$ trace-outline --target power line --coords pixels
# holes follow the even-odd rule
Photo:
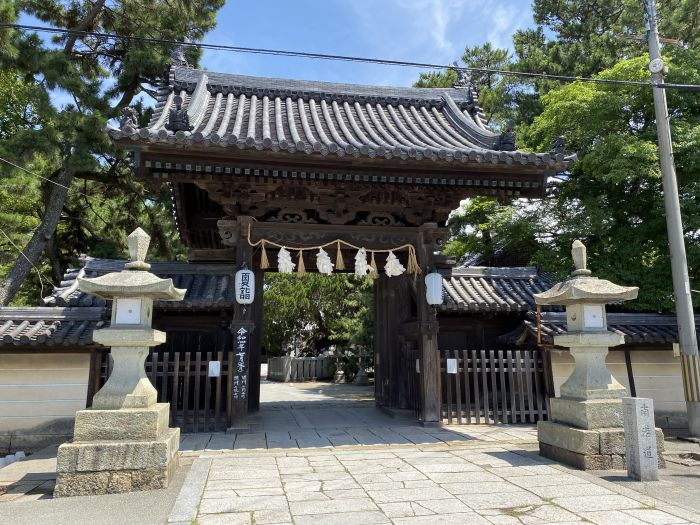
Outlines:
[[[44,284],[42,274],[39,269],[24,252],[24,251],[17,246],[2,228],[0,228],[0,232],[9,242],[27,261],[32,267],[36,272],[40,282],[40,294],[43,299],[44,296]],[[51,280],[47,278],[48,282]]]
[[[681,84],[632,81],[540,73],[524,72],[508,70],[405,61],[388,59],[330,54],[224,45],[218,44],[182,42],[175,40],[155,38],[119,35],[111,33],[92,31],[79,31],[75,30],[23,24],[0,23],[0,29],[17,29],[83,37],[89,37],[118,40],[128,42],[136,42],[155,45],[165,45],[243,53],[325,60],[350,62],[425,69],[453,70],[468,73],[494,74],[506,76],[553,80],[565,82],[585,82],[610,85],[631,86],[700,91],[700,85],[692,84]]]
[[[33,172],[4,158],[0,157],[0,161],[12,166],[25,172],[29,174],[37,177],[45,181],[65,189],[68,191],[74,192],[84,196],[87,198],[92,198],[92,197],[76,189],[74,189],[59,183],[48,178]]]

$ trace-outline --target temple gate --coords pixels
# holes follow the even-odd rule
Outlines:
[[[395,253],[405,268],[412,250],[422,273],[447,267],[446,257],[438,255],[447,235],[445,226],[450,212],[469,196],[487,195],[506,200],[521,197],[542,197],[547,177],[567,168],[573,158],[565,156],[561,144],[547,154],[517,151],[513,132],[491,132],[478,105],[477,94],[465,77],[453,88],[427,89],[369,86],[250,77],[202,71],[176,59],[158,92],[158,101],[149,125],[141,128],[128,113],[109,133],[117,146],[132,152],[137,175],[157,185],[165,183],[171,188],[178,228],[191,262],[229,264],[238,269],[246,265],[254,271],[257,296],[252,305],[236,305],[232,317],[233,337],[244,336],[246,398],[235,398],[228,423],[234,428],[244,427],[247,411],[258,407],[261,339],[263,274],[260,241],[271,241],[265,248],[270,270],[275,270],[279,245],[292,251],[336,241],[345,261],[352,261],[355,254],[347,245],[362,246],[370,253],[408,244],[414,248]],[[414,408],[424,425],[440,422],[440,359],[437,342],[438,326],[434,310],[426,303],[424,279],[414,274],[389,277],[381,272],[382,260],[375,283],[375,391],[377,403],[390,408]],[[315,262],[302,252],[307,271],[316,271]],[[236,375],[228,368],[228,382]]]

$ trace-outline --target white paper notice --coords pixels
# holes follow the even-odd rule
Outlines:
[[[458,370],[457,359],[447,359],[447,373],[450,374],[457,374]]]
[[[220,375],[220,361],[210,361],[208,367],[208,376],[211,377],[219,377]]]

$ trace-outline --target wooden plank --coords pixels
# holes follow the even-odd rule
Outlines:
[[[154,350],[151,354],[151,361],[150,380],[153,386],[157,389],[157,369],[158,357],[159,353]]]
[[[524,398],[523,394],[524,392],[522,377],[522,368],[521,364],[522,352],[521,350],[516,350],[513,352],[515,359],[515,367],[517,382],[517,394],[519,398],[519,418],[521,423],[525,423],[525,414],[526,416]]]
[[[503,350],[498,350],[497,355],[498,365],[499,369],[500,389],[500,397],[502,409],[502,423],[508,423],[509,410],[508,409],[508,393],[506,385],[504,367]]]
[[[470,390],[469,369],[469,359],[467,350],[462,350],[463,360],[463,372],[464,384],[465,400],[466,424],[471,424],[472,419],[471,414],[471,397]]]
[[[472,350],[471,353],[472,361],[471,359],[472,370],[472,374],[474,390],[475,408],[475,412],[476,424],[480,424],[481,420],[480,415],[481,411],[480,396],[480,392],[478,374],[478,365],[477,354],[475,350]]]
[[[445,357],[444,361],[445,369],[444,380],[447,398],[447,410],[448,424],[452,424],[453,418],[452,410],[453,410],[452,392],[452,388],[450,374],[447,373],[447,362]],[[450,354],[446,354],[446,358],[447,357]],[[442,356],[440,361],[443,361]],[[440,368],[442,369],[442,365]]]
[[[210,406],[211,388],[212,378],[209,377],[208,372],[209,363],[212,359],[212,353],[207,351],[206,356],[204,375],[205,386],[204,403],[204,416],[203,420],[204,426],[204,431],[208,432],[211,430],[217,430],[210,428]]]
[[[159,396],[160,402],[168,402],[168,390],[169,368],[169,352],[165,351],[163,354],[162,379],[161,388],[159,392]]]
[[[177,412],[178,404],[179,385],[180,371],[179,352],[176,350],[173,357],[173,363],[172,386],[170,404],[170,426],[177,426],[175,421]]]
[[[92,405],[93,398],[95,394],[99,389],[101,370],[101,366],[102,362],[101,357],[101,350],[93,349],[90,353],[89,375],[88,379],[86,401],[86,408],[90,408]]]
[[[218,377],[216,377],[215,388],[215,405],[214,430],[217,431],[221,428],[221,387],[223,371],[223,352],[219,351],[217,355],[217,359],[220,364],[220,373]]]
[[[518,413],[516,398],[516,388],[517,390],[515,374],[515,362],[513,356],[513,351],[507,349],[506,354],[506,364],[510,398],[511,419],[511,423],[517,423],[517,411]]]
[[[199,432],[199,424],[200,412],[199,407],[201,394],[200,393],[201,369],[201,352],[197,351],[195,354],[194,379],[194,391],[193,402],[194,406],[193,415],[193,432]]]
[[[182,416],[181,426],[182,430],[186,432],[190,430],[191,426],[189,424],[189,410],[190,402],[189,404],[190,381],[191,355],[191,351],[185,351],[185,357],[184,380],[183,393]]]
[[[529,419],[530,423],[535,423],[534,404],[534,398],[532,384],[532,364],[531,353],[528,349],[523,351],[524,356],[525,368],[525,377],[527,389],[527,402],[529,415]]]
[[[462,409],[461,390],[460,385],[461,381],[461,377],[459,373],[459,352],[455,349],[453,353],[454,358],[457,364],[457,373],[455,374],[456,404],[457,421],[460,426],[463,422],[462,417]]]
[[[482,383],[481,388],[482,389],[481,394],[484,404],[484,415],[485,423],[488,424],[491,422],[490,415],[489,399],[488,390],[487,367],[487,363],[486,352],[482,349],[480,352],[480,356],[481,360],[480,363]]]
[[[533,366],[535,390],[536,394],[537,410],[538,421],[544,419],[544,396],[542,384],[542,373],[543,369],[540,365],[542,364],[542,358],[540,350],[534,350],[532,355],[533,361]]]
[[[492,393],[493,421],[495,423],[497,423],[499,419],[498,408],[498,394],[497,377],[495,356],[495,352],[492,350],[487,351],[488,360],[490,371],[490,386]],[[503,422],[502,417],[500,422]]]
[[[633,398],[637,396],[636,389],[630,353],[629,349],[624,349],[624,355],[629,386],[630,394]]]

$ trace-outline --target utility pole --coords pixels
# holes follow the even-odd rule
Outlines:
[[[650,57],[649,67],[653,85],[653,95],[658,136],[658,143],[663,186],[664,200],[676,310],[684,389],[690,435],[694,437],[700,437],[700,365],[694,316],[688,272],[676,174],[674,164],[668,111],[665,90],[663,86],[667,68],[661,56],[656,13],[654,0],[644,0],[645,14],[648,31],[647,37]]]

